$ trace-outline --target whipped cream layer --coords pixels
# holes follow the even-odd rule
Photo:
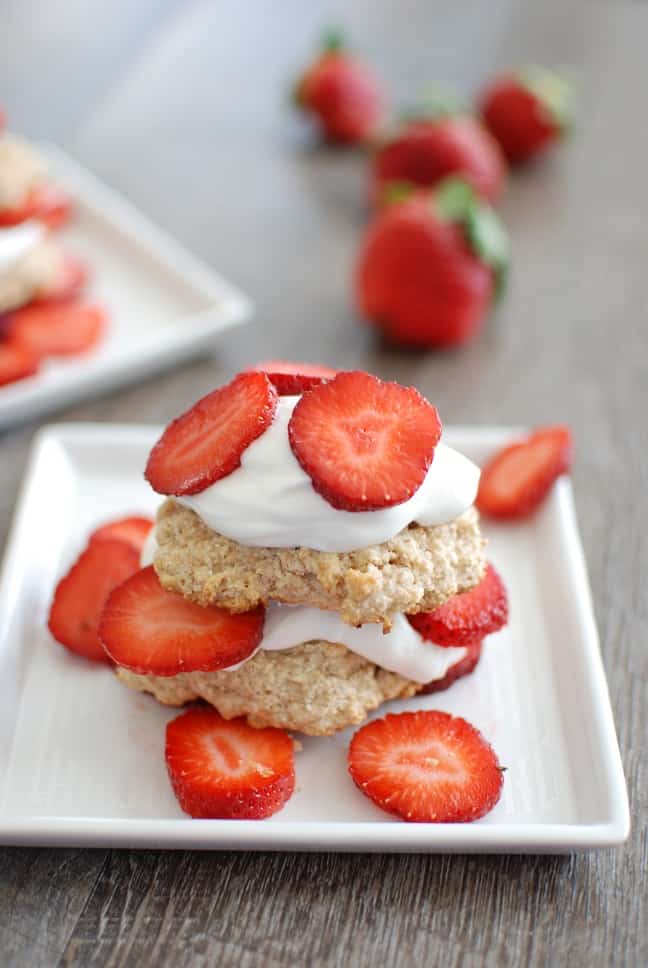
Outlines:
[[[403,614],[394,615],[392,630],[385,634],[380,625],[371,622],[356,629],[343,622],[338,613],[304,606],[294,606],[271,603],[266,608],[263,638],[258,649],[272,651],[289,649],[309,641],[319,640],[340,644],[378,666],[416,682],[427,683],[443,678],[450,667],[465,657],[466,649],[462,647],[442,647],[423,639]],[[145,567],[153,563],[157,545],[154,527],[149,534],[141,553],[141,566]],[[240,668],[241,663],[229,668]]]
[[[419,683],[426,683],[443,678],[450,667],[465,656],[466,648],[442,647],[424,640],[404,615],[395,614],[391,631],[384,634],[380,625],[369,623],[357,628],[346,625],[336,612],[301,606],[291,606],[272,603],[267,609],[261,649],[272,651],[290,648],[305,642],[316,640],[342,644],[351,651],[382,668]]]
[[[0,229],[0,276],[9,270],[37,245],[41,242],[45,234],[44,225],[34,220],[29,220],[13,227]]]
[[[413,522],[426,526],[435,526],[454,520],[473,504],[477,491],[480,471],[472,462],[442,442],[436,446],[432,463],[422,484],[410,499],[396,506],[379,510],[351,512],[334,508],[315,490],[309,477],[301,467],[291,450],[287,430],[290,417],[299,397],[280,397],[276,417],[271,426],[244,451],[239,469],[195,495],[175,499],[195,512],[209,528],[243,545],[266,547],[301,547],[330,552],[349,552],[387,541]]]

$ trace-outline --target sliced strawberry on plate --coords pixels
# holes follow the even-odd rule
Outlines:
[[[130,545],[118,540],[107,540],[93,543],[83,552],[67,574],[57,585],[49,615],[48,627],[52,635],[59,643],[75,653],[93,661],[104,662],[110,661],[100,642],[97,632],[98,623],[105,603],[111,591],[139,569],[139,553]]]
[[[441,823],[470,822],[483,816],[491,810],[499,799],[503,782],[502,770],[494,751],[479,731],[464,719],[435,710],[391,714],[367,724],[356,732],[351,742],[348,757],[350,774],[359,789],[379,807],[408,821]]]
[[[280,396],[293,395],[300,395],[305,391],[323,382],[329,381],[337,375],[338,371],[318,364],[303,363],[278,360],[267,360],[255,365],[251,370],[265,372]]]
[[[0,386],[9,384],[33,375],[38,371],[39,359],[28,349],[13,345],[7,342],[0,342]]]
[[[573,442],[570,430],[564,425],[536,429],[527,439],[513,443],[496,454],[486,465],[482,471],[476,504],[480,511],[491,517],[505,519],[522,518],[534,511],[544,499],[559,476],[569,471],[572,462]]]
[[[90,534],[89,542],[109,540],[121,540],[131,545],[140,553],[154,524],[153,520],[146,517],[132,516],[105,523]]]
[[[469,591],[455,595],[442,605],[430,612],[419,613],[408,617],[410,622],[422,637],[438,645],[447,647],[464,646],[499,630],[505,625],[508,619],[508,599],[506,589],[499,575],[489,562],[484,577],[479,584]]]
[[[68,221],[72,208],[72,200],[63,189],[50,185],[40,185],[32,188],[21,203],[11,207],[0,210],[0,227],[8,227],[19,224],[30,218],[35,218],[47,225],[51,229],[56,229]]]
[[[212,708],[192,708],[168,724],[166,732],[166,763],[173,790],[184,812],[195,818],[208,819],[261,819],[271,816],[283,807],[293,793],[295,784],[294,759],[294,745],[287,733],[275,728],[254,729],[241,719],[225,720]]]
[[[29,351],[39,359],[50,356],[73,356],[85,353],[95,346],[103,335],[106,324],[106,313],[100,306],[96,305],[61,302],[27,306],[13,313],[10,325],[10,342],[14,345]]]
[[[88,280],[89,272],[87,265],[82,261],[73,256],[66,254],[63,258],[63,263],[60,273],[57,278],[51,285],[41,292],[37,298],[32,301],[31,305],[35,305],[72,299],[79,293]]]
[[[290,420],[288,431],[293,453],[319,493],[335,508],[353,511],[370,511],[399,504],[409,499],[421,484],[433,459],[435,447],[441,435],[441,424],[436,409],[413,388],[407,388],[393,382],[383,382],[363,371],[340,372],[332,381],[321,384],[306,392],[297,403]]]
[[[116,664],[139,674],[170,676],[183,672],[221,670],[241,662],[253,654],[262,639],[265,612],[262,607],[245,613],[233,614],[217,606],[202,607],[185,599],[180,595],[163,589],[153,568],[149,566],[139,571],[113,591],[106,603],[99,627],[99,635],[106,651]],[[95,541],[92,546],[101,546],[105,542]]]
[[[277,391],[264,372],[246,372],[238,375],[227,385],[214,391],[201,399],[186,412],[170,424],[150,453],[144,475],[155,491],[162,494],[187,495],[199,493],[240,466],[242,455],[246,448],[270,426],[276,414]]]
[[[431,682],[425,685],[421,690],[421,694],[429,694],[446,690],[457,680],[473,672],[481,657],[481,652],[483,640],[478,640],[474,642],[466,645],[466,655],[461,659],[450,667],[442,678]]]

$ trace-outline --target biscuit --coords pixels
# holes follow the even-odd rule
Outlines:
[[[388,629],[394,612],[410,614],[435,608],[454,595],[477,585],[485,572],[484,541],[480,533],[478,513],[473,507],[452,522],[434,527],[411,525],[386,542],[348,553],[324,552],[306,548],[266,548],[241,545],[209,529],[196,513],[169,498],[158,511],[156,531],[158,545],[153,564],[162,586],[202,605],[217,604],[233,612],[246,611],[270,600],[338,611],[346,624],[381,623]]]
[[[317,640],[279,651],[260,651],[237,668],[215,672],[194,672],[168,677],[138,675],[120,667],[116,671],[121,681],[138,691],[151,693],[164,705],[179,706],[201,697],[213,706],[227,719],[244,716],[252,727],[272,726],[315,736],[330,735],[346,727],[363,723],[369,712],[387,700],[410,697],[421,690],[421,685],[379,667],[340,644]]]
[[[57,246],[45,240],[37,244],[0,273],[0,312],[6,312],[20,308],[44,291],[56,281],[63,268],[63,258]]]

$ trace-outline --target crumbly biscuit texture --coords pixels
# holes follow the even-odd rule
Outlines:
[[[6,135],[0,138],[0,209],[10,208],[21,204],[29,191],[45,179],[46,173],[46,167],[44,162],[31,147],[27,142],[18,137]]]
[[[420,691],[420,685],[379,667],[341,645],[317,640],[279,651],[261,651],[237,668],[207,673],[201,672],[185,673],[169,678],[137,675],[123,668],[117,668],[117,675],[126,685],[139,691],[152,693],[162,704],[180,706],[191,700],[202,698],[213,706],[227,719],[242,716],[254,727],[274,726],[315,736],[328,735],[364,721],[368,713],[387,700],[409,697]]]
[[[55,283],[63,267],[63,258],[58,247],[51,242],[43,241],[34,246],[0,273],[0,312],[7,312],[21,307],[46,290]]]
[[[156,534],[158,546],[153,565],[164,587],[202,605],[217,604],[235,612],[246,611],[270,600],[337,611],[350,626],[374,621],[390,628],[392,615],[398,612],[410,614],[435,608],[455,594],[472,588],[484,577],[485,561],[477,511],[473,507],[451,523],[433,527],[409,526],[387,542],[347,553],[322,552],[306,548],[268,548],[243,546],[209,529],[196,513],[169,498],[158,511]]]

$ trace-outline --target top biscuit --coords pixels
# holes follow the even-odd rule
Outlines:
[[[158,548],[153,565],[164,587],[202,605],[216,604],[238,613],[272,601],[338,611],[345,622],[355,626],[368,622],[381,623],[388,629],[394,613],[410,614],[431,610],[455,595],[473,588],[484,577],[485,561],[477,511],[473,507],[452,522],[434,527],[410,526],[386,542],[350,552],[323,552],[305,548],[266,548],[241,545],[209,529],[196,513],[169,498],[160,508],[156,525]]]

